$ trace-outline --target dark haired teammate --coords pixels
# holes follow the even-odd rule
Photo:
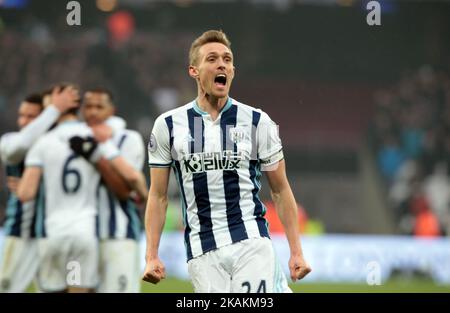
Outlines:
[[[17,186],[23,173],[25,155],[37,139],[47,132],[62,114],[77,105],[70,101],[78,96],[69,90],[62,90],[56,88],[48,92],[53,96],[51,103],[44,111],[42,95],[38,94],[33,94],[27,97],[21,104],[18,111],[18,118],[17,123],[20,131],[3,134],[0,140],[0,151],[2,161],[6,166],[9,194],[4,228],[6,237],[3,245],[2,258],[0,262],[0,292],[24,292],[35,276],[39,263],[35,235],[36,213],[36,201],[30,201],[22,204],[16,196]]]
[[[140,291],[140,259],[139,242],[141,234],[141,225],[140,218],[136,203],[130,193],[136,193],[142,201],[145,201],[147,194],[146,182],[142,172],[145,160],[145,146],[141,135],[135,131],[118,127],[113,128],[106,124],[113,116],[115,109],[111,92],[105,89],[99,88],[87,90],[84,95],[82,109],[83,118],[92,129],[95,137],[99,142],[110,140],[115,144],[124,160],[120,165],[124,168],[121,172],[125,182],[130,188],[124,195],[116,193],[102,181],[97,188],[99,220],[100,254],[100,281],[97,292],[131,292],[136,293]]]
[[[289,262],[290,276],[293,281],[301,279],[311,271],[303,256],[297,221],[297,205],[286,176],[282,147],[276,126],[265,112],[241,103],[229,97],[229,91],[234,75],[233,55],[226,35],[220,31],[211,30],[204,33],[192,43],[189,58],[189,75],[197,81],[198,96],[195,100],[181,107],[165,113],[158,117],[153,128],[149,144],[149,162],[151,169],[151,183],[146,212],[147,262],[143,279],[156,284],[165,277],[165,268],[158,256],[158,248],[167,208],[167,192],[170,167],[174,169],[181,190],[185,227],[185,241],[189,273],[196,292],[291,292],[281,268],[276,258],[264,216],[265,208],[259,197],[261,170],[265,171],[270,185],[273,200],[285,229],[291,253]]]
[[[45,209],[39,211],[41,217],[37,229],[39,257],[41,262],[38,273],[38,282],[40,290],[47,292],[89,292],[94,290],[98,283],[98,254],[96,188],[100,179],[100,175],[94,164],[98,163],[101,158],[112,159],[118,156],[118,152],[115,146],[111,144],[94,144],[92,137],[92,131],[86,124],[79,121],[77,115],[77,111],[79,107],[79,98],[77,89],[72,85],[66,85],[63,90],[69,90],[77,94],[77,98],[72,100],[74,107],[59,117],[56,127],[40,138],[32,147],[27,155],[25,162],[26,168],[16,194],[23,203],[36,198],[39,185],[42,177],[45,190]],[[81,155],[74,152],[71,148],[76,144],[84,149],[85,153]]]

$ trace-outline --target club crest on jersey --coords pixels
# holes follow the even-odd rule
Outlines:
[[[188,154],[183,157],[182,163],[184,168],[187,173],[198,173],[217,170],[221,170],[230,171],[239,169],[241,164],[240,163],[243,158],[243,153],[237,152],[227,150],[222,152],[207,152]]]
[[[194,142],[195,140],[192,136],[190,132],[186,135],[185,140],[185,142]]]
[[[233,127],[229,129],[229,137],[234,143],[238,143],[244,140],[246,136],[245,130],[237,127]]]
[[[148,150],[153,153],[154,152],[156,151],[157,147],[157,143],[155,135],[152,133],[149,140],[148,146]]]

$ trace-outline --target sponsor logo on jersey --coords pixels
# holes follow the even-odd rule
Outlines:
[[[187,173],[198,173],[217,170],[230,171],[239,169],[241,165],[241,162],[244,158],[245,154],[241,152],[236,152],[227,150],[222,152],[207,152],[188,154],[183,157],[182,163],[184,168]]]

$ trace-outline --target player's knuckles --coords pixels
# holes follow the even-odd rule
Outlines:
[[[160,279],[154,275],[152,274],[148,274],[144,276],[143,280],[148,282],[152,283],[156,284],[155,283],[159,282]]]
[[[311,272],[312,271],[308,268],[305,268],[301,270],[298,277],[300,278],[298,279],[302,279],[303,278]]]
[[[310,266],[305,266],[301,268],[301,271],[307,273],[311,272],[312,270]]]

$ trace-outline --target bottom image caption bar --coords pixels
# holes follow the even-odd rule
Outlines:
[[[237,308],[235,309],[248,308],[274,308],[274,299],[271,297],[235,297],[232,296],[228,297],[215,297],[207,299],[192,299],[187,297],[183,297],[176,300],[176,309],[191,309],[202,310],[206,311],[210,309],[230,309]]]

